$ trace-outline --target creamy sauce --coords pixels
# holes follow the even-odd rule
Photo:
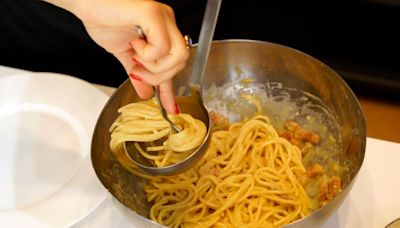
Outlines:
[[[291,88],[285,88],[281,83],[270,83],[264,84],[255,82],[251,79],[244,79],[218,87],[214,85],[203,93],[205,103],[208,109],[216,112],[228,118],[230,122],[237,122],[255,115],[257,110],[255,105],[243,98],[243,95],[250,95],[261,102],[263,109],[263,114],[269,116],[272,123],[276,129],[283,130],[283,123],[288,120],[294,120],[304,129],[318,134],[321,139],[319,143],[306,153],[302,160],[306,168],[315,163],[320,164],[324,169],[325,176],[337,176],[342,177],[348,170],[346,164],[340,164],[339,159],[340,155],[343,151],[342,137],[339,124],[332,113],[335,113],[324,105],[320,99],[308,93]],[[318,201],[321,181],[326,181],[325,177],[320,176],[305,186],[306,191],[313,200],[313,209],[319,208]]]

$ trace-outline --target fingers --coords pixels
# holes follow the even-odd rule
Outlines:
[[[169,80],[159,85],[161,102],[168,113],[173,114],[179,114],[179,109],[176,103],[173,88],[173,84],[172,80]]]
[[[137,54],[133,57],[142,64],[147,69],[152,73],[157,74],[166,71],[182,62],[186,62],[189,56],[189,51],[186,46],[186,42],[176,25],[174,19],[168,16],[167,20],[168,34],[170,37],[171,44],[170,45],[171,49],[167,51],[169,52],[163,56],[155,61],[147,61],[140,56],[140,54]],[[136,46],[145,45],[143,39],[141,42],[137,42]]]
[[[189,56],[189,52],[186,46],[186,42],[178,28],[176,24],[173,12],[171,8],[165,5],[161,6],[165,8],[162,13],[163,17],[162,19],[162,23],[165,27],[163,31],[166,34],[162,34],[159,30],[157,35],[159,35],[158,39],[154,39],[155,41],[161,43],[152,43],[152,33],[146,33],[147,43],[145,41],[136,39],[131,42],[133,48],[136,52],[135,59],[145,66],[146,69],[155,74],[160,74],[158,73],[164,72],[183,62],[186,62]],[[154,59],[149,59],[150,54],[145,52],[146,48],[149,50],[153,50],[158,52],[156,54],[154,51],[154,56],[158,57]],[[161,40],[162,35],[166,37]]]
[[[143,99],[148,99],[152,97],[153,95],[153,87],[148,84],[142,81],[139,77],[139,80],[138,77],[132,74],[129,75],[130,80],[136,91],[139,97],[140,97]]]
[[[184,62],[183,62],[166,71],[156,74],[153,73],[146,69],[145,67],[141,66],[134,66],[130,72],[131,73],[139,77],[145,82],[151,85],[156,86],[161,84],[166,81],[170,80],[173,77],[185,67],[186,63]]]
[[[118,38],[116,43],[129,43],[132,48],[125,50],[118,48],[107,49],[115,55],[123,65],[129,76],[131,82],[139,96],[144,99],[150,98],[153,94],[153,90],[152,86],[159,86],[161,100],[168,113],[177,114],[177,109],[173,89],[172,77],[174,76],[185,67],[189,53],[186,47],[185,41],[176,24],[173,11],[170,7],[163,4],[152,1],[138,1],[139,7],[135,7],[135,15],[134,26],[140,25],[147,39],[139,39],[132,34],[129,41],[121,42]],[[128,22],[128,30],[133,28]],[[131,60],[135,58],[137,62]]]
[[[142,19],[138,21],[138,25],[142,28],[144,33],[146,37],[146,42],[136,39],[131,42],[132,47],[140,58],[144,61],[149,61],[147,62],[155,61],[162,58],[168,53],[171,48],[170,44],[171,44],[167,23],[170,23],[170,20],[166,21],[166,11],[168,6],[150,1],[148,1],[146,8],[146,14]]]
[[[153,90],[151,86],[145,82],[139,77],[131,73],[128,73],[133,69],[134,69],[135,65],[136,64],[131,61],[131,57],[134,53],[132,49],[123,52],[115,53],[114,54],[114,55],[121,63],[129,76],[130,80],[136,91],[139,97],[143,98],[141,99],[146,99],[150,98],[153,94]]]
[[[175,53],[172,54],[168,53],[167,55],[160,59],[156,61],[150,62],[142,61],[144,60],[137,55],[134,56],[135,61],[136,61],[140,62],[143,66],[151,72],[155,74],[159,74],[160,73],[168,70],[172,67],[182,62],[186,62],[189,56],[189,52],[185,46],[184,48],[174,49]]]

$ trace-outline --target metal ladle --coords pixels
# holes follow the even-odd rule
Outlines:
[[[400,228],[400,218],[398,218],[396,219],[391,222],[386,226],[384,227],[387,228]]]
[[[156,167],[148,160],[141,155],[137,150],[133,142],[128,141],[124,143],[124,147],[127,157],[136,165],[145,172],[155,175],[170,175],[182,172],[189,168],[191,168],[194,164],[206,151],[211,139],[211,122],[210,117],[203,103],[201,92],[201,83],[204,75],[210,48],[218,16],[221,3],[221,0],[208,0],[203,20],[199,38],[199,44],[196,51],[195,60],[189,84],[191,92],[191,96],[178,96],[176,99],[180,106],[182,113],[187,113],[200,120],[206,125],[207,131],[203,142],[193,153],[183,160],[175,164],[164,167]]]

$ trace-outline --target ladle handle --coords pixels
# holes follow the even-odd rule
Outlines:
[[[214,32],[222,0],[208,0],[203,18],[199,39],[198,45],[194,62],[190,81],[190,85],[192,88],[196,86],[199,92],[200,88],[205,71],[211,44],[213,37]]]

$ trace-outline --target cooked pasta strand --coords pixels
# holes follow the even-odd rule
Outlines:
[[[310,213],[310,200],[299,181],[299,177],[306,172],[302,162],[302,155],[299,148],[291,144],[285,139],[280,137],[269,121],[268,116],[258,115],[244,122],[231,124],[228,130],[220,130],[213,133],[210,145],[206,153],[195,167],[183,173],[173,176],[149,176],[136,169],[122,157],[121,146],[114,144],[123,140],[114,138],[111,147],[123,166],[133,173],[149,179],[149,183],[145,190],[149,201],[153,203],[150,213],[150,218],[159,223],[172,227],[278,227],[292,222],[305,216]],[[179,139],[180,142],[192,141],[197,137],[193,128],[190,133]],[[118,123],[114,124],[112,130],[120,132],[124,121],[120,117]],[[175,146],[187,149],[189,144],[183,146],[176,143]],[[128,118],[135,119],[145,116],[142,111],[141,116]],[[157,120],[157,115],[150,115],[153,120]],[[192,123],[188,118],[182,120]],[[130,116],[124,112],[121,116]],[[150,131],[149,135],[158,134]],[[169,141],[168,145],[174,144]],[[142,103],[140,108],[144,108]]]

